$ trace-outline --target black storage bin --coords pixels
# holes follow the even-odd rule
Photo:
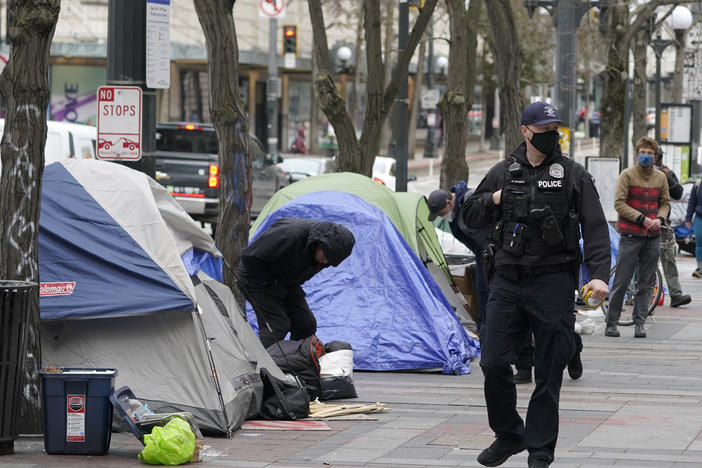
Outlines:
[[[44,404],[44,420],[45,432],[44,441],[45,449],[48,454],[70,454],[103,455],[108,451],[111,439],[112,411],[110,396],[114,390],[114,381],[117,374],[117,369],[99,369],[65,368],[58,372],[48,372],[44,370],[40,373],[42,380]]]
[[[14,450],[14,441],[17,437],[17,421],[22,401],[22,391],[24,380],[27,350],[28,314],[29,301],[35,292],[36,283],[19,281],[0,280],[0,455],[12,454]]]

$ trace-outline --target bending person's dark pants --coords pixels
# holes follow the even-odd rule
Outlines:
[[[284,339],[289,331],[291,340],[300,340],[316,333],[317,327],[316,319],[306,302],[304,293],[300,287],[289,289],[278,283],[262,285],[240,279],[245,289],[244,293],[247,299],[251,304],[257,318],[260,339],[264,347],[268,347],[273,344]]]
[[[552,462],[558,433],[558,415],[559,397],[564,369],[575,353],[573,302],[574,281],[571,275],[559,272],[532,276],[521,276],[518,281],[511,281],[498,274],[491,282],[484,329],[481,335],[482,353],[480,364],[485,377],[484,388],[490,426],[498,437],[524,438],[531,458],[542,458]],[[517,397],[511,364],[516,361],[516,356],[530,328],[534,332],[535,346],[534,360],[535,374],[535,388],[530,400],[525,425],[516,408]]]

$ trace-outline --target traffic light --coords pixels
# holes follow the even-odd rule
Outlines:
[[[293,54],[297,55],[297,26],[293,25],[283,25],[283,55],[288,54]]]

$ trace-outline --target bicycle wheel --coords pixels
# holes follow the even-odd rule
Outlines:
[[[638,272],[635,272],[626,290],[620,315],[617,325],[624,326],[629,326],[634,324],[633,313],[634,298],[636,294],[636,283]],[[663,283],[661,270],[657,268],[654,278],[654,283],[648,309],[648,316],[652,315],[662,294]],[[609,309],[609,295],[603,302],[601,307],[607,320]],[[611,292],[616,269],[615,265],[610,272],[609,287]]]

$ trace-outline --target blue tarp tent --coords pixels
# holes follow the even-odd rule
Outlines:
[[[342,340],[351,343],[354,349],[354,368],[361,370],[400,370],[430,368],[441,368],[444,373],[464,374],[470,372],[469,361],[480,353],[478,343],[469,337],[431,275],[383,211],[366,201],[349,193],[334,191],[321,191],[299,196],[270,214],[259,227],[257,234],[263,231],[279,218],[294,217],[331,221],[343,225],[352,231],[356,239],[352,255],[335,268],[325,269],[304,284],[308,302],[317,319],[319,336],[322,341]],[[256,328],[256,319],[249,305],[247,313],[250,323]]]

